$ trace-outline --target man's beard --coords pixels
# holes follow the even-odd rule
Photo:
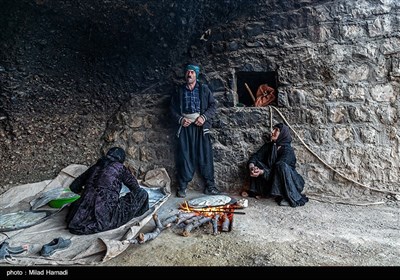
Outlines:
[[[197,80],[192,77],[187,77],[187,84],[194,84],[196,81]]]

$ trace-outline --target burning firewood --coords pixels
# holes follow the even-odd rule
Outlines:
[[[211,221],[213,230],[213,235],[215,235],[219,234],[218,227],[219,216],[218,214],[214,216]]]
[[[202,216],[198,215],[200,216],[195,216],[189,219],[184,221],[183,223],[187,225],[188,224],[194,223],[195,222],[201,219],[202,218],[204,217]]]
[[[142,244],[148,241],[155,239],[161,232],[165,227],[163,226],[158,217],[157,213],[153,214],[153,219],[155,223],[156,227],[155,228],[152,232],[146,233],[139,233],[138,237],[135,239],[130,240],[130,243],[133,244],[138,244],[136,243]]]
[[[212,218],[210,217],[202,217],[202,218],[195,222],[187,225],[183,231],[182,235],[186,237],[188,237],[189,236],[191,231],[196,228],[210,221],[211,221]]]
[[[140,242],[135,238],[134,238],[127,240],[123,241],[123,243],[128,242],[131,244],[137,244]]]
[[[158,214],[156,213],[153,214],[153,219],[155,223],[156,227],[157,228],[162,229],[160,230],[164,229],[164,227],[160,221],[158,217]]]
[[[222,228],[221,230],[224,232],[228,232],[229,230],[230,223],[230,219],[229,219],[228,215],[224,215],[223,217]]]
[[[183,212],[185,213],[180,213],[178,217],[178,219],[176,223],[177,225],[197,215],[195,214],[197,213],[189,212],[191,213]]]
[[[154,239],[160,234],[161,230],[160,228],[156,227],[154,231],[147,233],[140,233],[138,237],[138,243],[141,244],[145,243],[146,242]]]
[[[184,228],[189,224],[193,223],[201,219],[204,216],[198,215],[196,215],[192,217],[183,221],[176,225],[177,228],[179,229]]]
[[[195,216],[195,213],[191,213],[183,212],[185,213],[180,212],[167,218],[162,222],[163,228],[167,228],[172,226],[173,223],[179,224],[192,217]]]
[[[169,217],[165,219],[162,223],[163,228],[167,228],[172,226],[172,224],[178,221],[178,215],[180,214],[176,214],[174,215]]]

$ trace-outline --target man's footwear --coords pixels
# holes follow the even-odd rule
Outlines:
[[[178,189],[176,195],[177,197],[184,198],[186,197],[186,190]]]
[[[213,186],[211,187],[206,187],[204,191],[205,194],[208,195],[218,195],[222,193],[215,187]]]
[[[71,244],[71,240],[69,239],[64,239],[61,237],[53,239],[50,243],[43,245],[43,246],[40,252],[41,256],[46,257],[48,257],[52,255],[58,250],[60,250],[68,248]]]
[[[289,202],[285,199],[282,199],[279,204],[281,206],[290,206]]]

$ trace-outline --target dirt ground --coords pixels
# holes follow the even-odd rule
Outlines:
[[[298,266],[307,267],[358,266],[391,267],[400,266],[400,222],[399,201],[388,201],[384,204],[361,206],[323,202],[311,199],[305,206],[295,208],[279,206],[271,199],[262,199],[248,198],[248,207],[240,210],[244,215],[235,214],[232,231],[215,235],[211,235],[211,227],[205,226],[193,231],[189,237],[181,236],[178,230],[171,228],[165,230],[155,239],[140,245],[132,245],[120,255],[101,265],[108,266],[138,266],[237,267]],[[161,221],[175,213],[180,203],[201,196],[200,192],[190,191],[186,199],[176,198],[174,193],[158,212]],[[155,227],[152,220],[143,228],[142,232],[149,232]],[[230,196],[240,200],[240,196]]]

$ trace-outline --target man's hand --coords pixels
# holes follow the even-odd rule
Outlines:
[[[188,127],[192,122],[190,119],[184,118],[182,120],[182,126],[184,127]]]
[[[198,116],[200,117],[197,117],[195,121],[195,125],[199,126],[203,126],[203,125],[205,121],[205,120],[202,116]]]

